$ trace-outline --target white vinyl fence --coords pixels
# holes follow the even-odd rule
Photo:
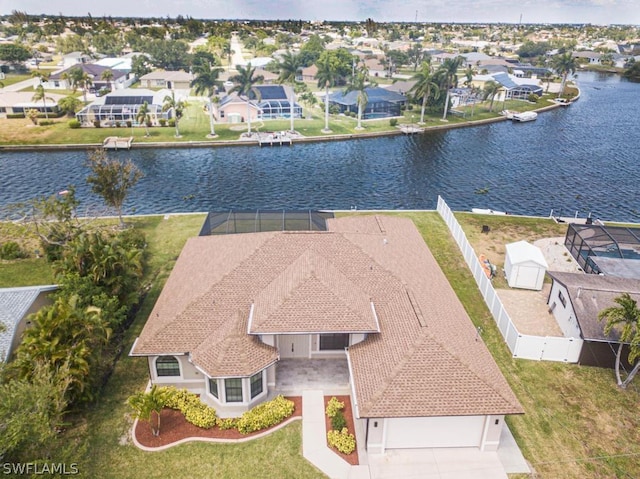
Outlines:
[[[576,363],[578,360],[583,341],[579,338],[573,338],[524,335],[519,333],[516,326],[512,321],[494,289],[490,279],[486,275],[478,258],[461,227],[443,198],[439,196],[437,210],[446,223],[461,251],[475,279],[479,289],[501,333],[514,357],[526,359],[543,360]]]

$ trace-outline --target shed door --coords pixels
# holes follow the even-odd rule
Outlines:
[[[533,289],[537,289],[538,276],[540,269],[536,267],[521,265],[517,267],[517,275],[515,283],[516,287],[520,288]]]
[[[480,447],[485,420],[485,416],[458,416],[456,417],[428,417],[406,418],[389,418],[385,420],[386,434],[386,449],[403,448],[465,447]]]

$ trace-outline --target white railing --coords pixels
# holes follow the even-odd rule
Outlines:
[[[573,338],[525,335],[520,333],[499,298],[490,280],[487,276],[476,254],[451,210],[442,197],[438,197],[437,211],[444,220],[461,251],[467,264],[490,311],[503,337],[514,357],[526,359],[557,361],[574,363],[578,360],[583,341],[579,338]]]

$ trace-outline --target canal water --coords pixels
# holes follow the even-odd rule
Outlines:
[[[240,147],[140,150],[113,153],[122,159],[131,158],[145,175],[129,196],[125,210],[135,214],[250,209],[434,209],[438,195],[443,196],[454,210],[468,210],[474,207],[506,211],[514,214],[547,215],[552,211],[563,216],[588,215],[609,220],[640,222],[640,84],[628,82],[617,76],[581,72],[577,78],[583,97],[571,106],[540,114],[535,122],[516,124],[509,122],[417,135],[306,144],[274,148]],[[61,191],[74,184],[84,207],[90,208],[102,204],[86,184],[86,151],[58,152],[0,152],[0,207]]]

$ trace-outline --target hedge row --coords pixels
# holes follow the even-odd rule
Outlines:
[[[209,429],[216,425],[217,419],[215,409],[204,404],[196,394],[190,392],[185,389],[178,389],[172,386],[163,389],[168,392],[165,406],[174,409],[179,410],[183,413],[186,420],[190,423],[198,427]]]

